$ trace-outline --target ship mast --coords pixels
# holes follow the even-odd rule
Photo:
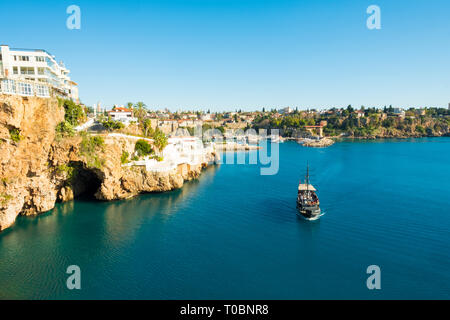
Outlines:
[[[306,183],[307,193],[309,190],[309,164],[307,161],[307,170],[306,179]]]

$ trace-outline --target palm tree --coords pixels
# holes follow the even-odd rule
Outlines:
[[[167,145],[168,143],[168,139],[166,135],[158,128],[157,127],[153,134],[154,144],[155,146],[158,150],[159,154],[161,154],[163,150]]]
[[[144,102],[137,102],[135,105],[135,106],[136,109],[134,113],[137,118],[138,118],[139,122],[142,122],[144,117],[145,117],[147,113],[146,108],[147,107]]]
[[[154,132],[152,127],[151,126],[151,121],[148,117],[147,119],[144,119],[142,124],[143,126],[144,135],[147,136],[153,136]]]
[[[127,108],[127,109],[131,110],[133,117],[135,116],[134,108],[134,104],[131,102],[129,102],[126,104]]]

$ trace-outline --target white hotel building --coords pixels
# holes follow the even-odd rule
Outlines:
[[[13,49],[6,45],[0,45],[0,93],[11,94],[15,94],[25,96],[30,96],[49,97],[53,95],[72,99],[79,104],[78,88],[77,84],[70,79],[69,75],[70,71],[66,68],[62,62],[57,63],[54,56],[44,50],[38,49]]]

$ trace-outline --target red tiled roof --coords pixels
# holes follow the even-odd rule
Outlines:
[[[120,107],[117,107],[112,110],[108,111],[109,112],[130,112],[131,114],[132,110]]]

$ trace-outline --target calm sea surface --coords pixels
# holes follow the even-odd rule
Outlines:
[[[0,298],[71,299],[78,298],[129,299],[335,299],[450,298],[450,139],[445,138],[342,142],[325,149],[304,148],[293,142],[279,144],[280,167],[278,175],[260,176],[260,165],[224,165],[208,168],[197,181],[186,183],[182,189],[167,193],[143,195],[130,200],[105,203],[83,200],[57,205],[54,210],[36,218],[20,217],[13,227],[0,234]],[[307,159],[310,163],[312,183],[317,187],[324,215],[319,221],[309,222],[297,218],[295,205],[297,184],[304,174]],[[81,269],[81,291],[71,291],[66,288],[66,267],[77,264]],[[366,286],[368,265],[378,265],[381,269],[381,290],[369,291]]]

